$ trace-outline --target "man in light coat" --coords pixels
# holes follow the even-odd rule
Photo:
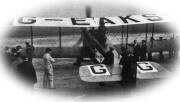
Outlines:
[[[54,86],[54,81],[53,83],[54,78],[52,77],[54,77],[53,72],[53,67],[52,63],[56,61],[51,57],[51,51],[53,51],[49,48],[46,48],[45,53],[43,56],[44,66],[45,64],[44,71],[43,86],[45,88],[50,88],[51,89],[52,88],[53,90]]]

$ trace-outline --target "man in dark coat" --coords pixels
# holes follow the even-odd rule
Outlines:
[[[119,64],[121,67],[122,65],[122,74],[121,72],[122,78],[122,84],[124,85],[128,82],[130,73],[129,74],[130,70],[130,68],[129,64],[130,66],[128,58],[128,54],[125,48],[126,47],[121,47],[121,56],[122,56],[120,61]]]
[[[141,51],[140,49],[141,55],[141,61],[145,61],[146,59],[147,48],[146,41],[144,40],[142,40]]]
[[[129,46],[133,47],[133,51],[134,59],[136,62],[139,61],[140,55],[140,49],[141,51],[139,44],[137,43],[137,39],[136,41],[135,39],[133,44],[129,44]]]
[[[83,28],[81,28],[81,37],[74,46],[75,46],[79,45],[82,41],[83,45],[83,47],[78,51],[80,52],[76,59],[76,62],[73,64],[79,66],[81,65],[81,61],[82,62],[87,50],[85,49],[88,49],[87,44],[85,37],[88,32],[87,33],[87,29]]]
[[[120,61],[119,64],[120,65],[124,65],[126,63],[128,54],[125,48],[126,47],[121,47],[121,56],[122,56]]]
[[[114,50],[111,46],[110,49],[105,55],[105,61],[104,59],[103,64],[109,65],[113,65],[114,63],[114,57],[113,50]]]
[[[98,28],[98,34],[96,35],[97,37],[97,39],[102,46],[106,46],[105,45],[107,38],[105,34],[106,34],[106,29],[104,21],[100,19],[99,24],[100,26]]]
[[[32,59],[34,51],[34,47],[27,42],[26,43],[26,54],[30,62],[31,61],[32,63]]]
[[[128,56],[124,59],[124,63],[122,64],[124,64],[122,70],[122,75],[121,73],[122,77],[122,82],[123,86],[127,87],[131,87],[131,88],[136,86],[136,81],[137,67],[136,61],[131,57],[133,56]]]
[[[119,63],[119,65],[122,65],[122,74],[121,72],[122,78],[122,82],[123,86],[131,87],[136,85],[136,79],[137,67],[135,59],[134,60],[133,56],[130,55],[124,47],[121,47],[121,55],[122,57]]]
[[[23,62],[18,65],[18,70],[17,68],[18,73],[20,76],[20,77],[24,78],[24,79],[27,83],[28,85],[33,86],[37,81],[36,73],[33,65],[32,62],[28,61],[28,58],[26,56],[22,56]]]

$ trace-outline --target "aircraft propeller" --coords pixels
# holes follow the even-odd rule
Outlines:
[[[86,6],[86,17],[89,18],[91,17],[91,8],[88,4],[88,6]]]

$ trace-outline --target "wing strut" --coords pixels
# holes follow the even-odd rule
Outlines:
[[[153,22],[152,27],[152,39],[155,39],[154,38],[154,30],[155,24]],[[152,40],[152,41],[153,41],[154,40]]]
[[[123,25],[121,30],[123,31],[121,31],[122,35],[122,45],[123,45],[124,33],[124,27]]]
[[[59,46],[61,49],[61,27],[58,27],[59,40]]]
[[[126,35],[127,33],[126,38],[126,48],[127,50],[128,40],[128,30],[129,28],[127,24],[126,29],[127,27],[126,31],[127,29]]]
[[[148,28],[148,24],[146,24],[146,39],[145,39],[147,43],[147,38]]]
[[[151,50],[153,49],[153,45],[154,35],[154,26],[156,25],[152,24],[152,35],[150,39],[151,45],[150,46],[150,50],[148,54],[148,60],[152,60],[152,51]]]
[[[34,27],[30,26],[30,30],[31,40],[31,46],[33,46],[33,28]]]
[[[156,25],[152,24],[152,31],[151,44],[151,50],[153,48],[153,44],[154,36],[154,26]]]

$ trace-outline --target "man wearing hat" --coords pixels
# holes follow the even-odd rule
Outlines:
[[[142,44],[140,49],[142,50],[140,50],[141,54],[140,52],[141,56],[141,61],[145,61],[146,60],[146,56],[147,48],[146,41],[144,40],[142,40]]]
[[[19,64],[18,63],[17,70],[17,71],[20,77],[24,79],[25,83],[26,81],[28,85],[33,86],[37,81],[36,73],[34,67],[32,63],[28,61],[28,57],[23,55],[21,57],[23,62]]]

